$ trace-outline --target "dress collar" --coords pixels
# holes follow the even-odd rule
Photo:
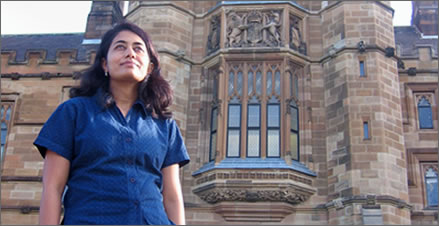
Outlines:
[[[93,96],[92,98],[96,101],[99,107],[103,110],[107,109],[106,104],[105,106],[106,100],[106,98],[109,98],[102,88],[98,88],[96,92]],[[138,98],[134,103],[132,107],[137,106],[135,105],[140,105],[140,109],[142,109],[141,111],[146,115],[148,115],[148,113],[151,113],[151,110],[147,109],[143,101],[142,101]],[[115,104],[114,100],[112,104],[111,102],[111,106],[115,105]]]

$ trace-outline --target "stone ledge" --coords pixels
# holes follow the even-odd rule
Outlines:
[[[301,163],[297,161],[293,160],[291,165],[287,164],[284,159],[274,158],[264,158],[266,159],[258,158],[248,158],[244,159],[238,158],[226,158],[217,164],[210,162],[206,164],[192,174],[192,176],[196,176],[203,173],[216,169],[276,169],[280,170],[283,169],[287,169],[299,172],[306,175],[314,177],[317,176],[316,173],[307,168],[306,166]]]
[[[278,222],[282,221],[284,217],[290,214],[294,211],[294,205],[302,203],[308,200],[317,190],[309,184],[304,183],[288,178],[285,170],[253,170],[249,171],[236,169],[231,173],[235,176],[226,178],[217,176],[227,172],[223,170],[217,169],[200,176],[209,180],[198,180],[199,184],[193,189],[193,193],[208,203],[213,205],[214,212],[223,216],[226,221],[240,221],[244,222],[248,221],[273,222]],[[255,178],[244,178],[244,174],[254,174]],[[256,175],[261,176],[256,179]],[[293,174],[293,172],[288,173]]]
[[[217,205],[212,208],[216,213],[221,215],[226,221],[239,222],[279,222],[283,220],[286,216],[294,212],[294,208],[290,205],[285,203],[238,203],[235,202],[231,203],[222,203]]]

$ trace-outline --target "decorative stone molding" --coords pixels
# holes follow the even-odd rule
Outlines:
[[[226,221],[233,222],[279,222],[283,220],[286,216],[290,214],[294,211],[294,207],[289,204],[285,203],[249,203],[231,202],[229,203],[223,203],[215,205],[213,209],[216,213],[221,215]]]
[[[308,196],[304,194],[299,194],[295,189],[279,190],[270,190],[256,191],[237,189],[213,189],[199,194],[200,198],[211,204],[224,201],[233,201],[256,202],[260,201],[281,202],[286,202],[292,204],[298,204],[307,200]]]
[[[196,195],[206,202],[213,205],[214,211],[224,217],[225,221],[240,221],[278,222],[282,221],[284,217],[292,213],[295,209],[294,205],[302,203],[308,200],[317,191],[312,186],[312,176],[287,169],[235,169],[231,171],[230,169],[214,169],[196,175],[196,185],[193,191]]]
[[[201,174],[196,181],[197,185],[193,190],[200,198],[208,203],[213,204],[224,202],[281,202],[291,204],[298,204],[306,201],[310,196],[314,194],[316,190],[311,186],[311,176],[297,175],[300,173],[279,171],[263,172],[265,170],[252,170],[253,172],[246,170],[225,171],[217,169],[212,171]],[[309,179],[304,177],[310,177]]]

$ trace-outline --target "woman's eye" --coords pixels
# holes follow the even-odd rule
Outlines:
[[[145,50],[141,47],[136,47],[133,49],[137,52],[142,52]]]
[[[121,45],[119,45],[114,48],[120,50],[126,49],[125,48],[125,46]]]

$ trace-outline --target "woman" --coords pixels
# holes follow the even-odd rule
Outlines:
[[[179,168],[190,161],[179,130],[168,109],[172,101],[172,91],[168,82],[161,77],[159,58],[148,36],[142,29],[131,23],[125,22],[116,26],[104,35],[95,59],[94,63],[81,79],[80,87],[71,89],[70,95],[71,99],[61,104],[46,122],[34,143],[44,158],[43,183],[43,191],[40,210],[40,224],[58,224],[60,219],[61,199],[65,185],[69,185],[64,197],[64,224],[128,224],[132,225],[147,224],[163,225],[168,224],[185,224],[183,200],[179,178]]]

